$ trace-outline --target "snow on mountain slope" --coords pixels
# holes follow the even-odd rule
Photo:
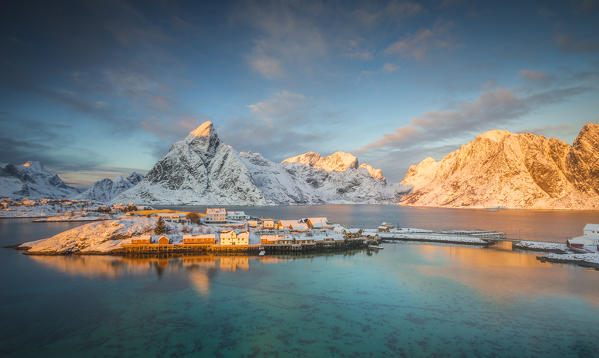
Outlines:
[[[265,158],[258,153],[247,152],[243,152],[239,154],[243,162],[250,172],[255,183],[259,189],[263,191],[270,203],[277,204],[301,204],[322,203],[322,202],[312,188],[304,181],[299,179],[290,173],[283,165],[271,161]]]
[[[101,202],[108,202],[121,193],[138,184],[144,177],[141,175],[134,172],[126,178],[118,176],[113,180],[107,178],[96,182],[87,190],[81,194],[79,198],[84,199]]]
[[[587,124],[582,129],[572,146],[553,138],[549,139],[529,133],[516,134],[505,131],[491,131],[481,134],[474,140],[437,162],[430,157],[410,168],[402,183],[413,187],[413,191],[401,200],[401,205],[456,207],[494,207],[572,209],[599,209],[599,124]]]
[[[112,202],[131,202],[149,204],[191,204],[202,205],[207,204],[230,205],[263,205],[268,204],[264,195],[255,185],[250,173],[236,152],[229,146],[221,142],[215,131],[211,122],[205,122],[193,131],[184,139],[174,144],[166,155],[159,161],[153,167],[139,184],[117,196]]]
[[[382,172],[365,164],[359,165],[357,158],[349,153],[338,152],[326,158],[314,153],[307,153],[276,164],[257,153],[246,152],[238,153],[229,146],[221,142],[210,122],[206,122],[188,134],[187,138],[174,144],[170,150],[150,171],[138,185],[118,195],[112,202],[133,202],[141,204],[252,205],[345,203],[396,202],[404,191],[399,185],[387,185]]]
[[[44,198],[52,198],[54,199],[74,197],[80,193],[74,188],[68,186],[62,181],[58,175],[47,170],[38,162],[33,161],[29,161],[21,165],[5,164],[0,167],[0,197],[21,198],[31,198],[35,199]]]
[[[398,201],[401,196],[407,192],[406,188],[399,185],[388,185],[381,171],[366,164],[359,165],[357,158],[349,153],[337,152],[325,158],[316,153],[310,152],[283,160],[281,164],[294,177],[308,184],[321,202],[332,203],[388,203]]]

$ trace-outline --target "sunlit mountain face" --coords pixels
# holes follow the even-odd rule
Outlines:
[[[395,184],[401,181],[409,167],[429,157],[437,161],[488,130],[507,130],[513,133],[527,132],[571,144],[586,123],[597,123],[599,63],[599,6],[594,0],[552,1],[528,1],[512,6],[491,2],[463,1],[391,1],[334,3],[317,1],[247,2],[69,2],[25,4],[17,1],[4,1],[0,13],[2,60],[0,71],[0,163],[41,162],[70,186],[83,189],[104,178],[126,177],[133,172],[145,175],[174,143],[205,121],[212,121],[223,141],[239,151],[257,153],[275,163],[306,153],[320,153],[324,159],[337,152],[351,153],[369,166],[366,170]]]

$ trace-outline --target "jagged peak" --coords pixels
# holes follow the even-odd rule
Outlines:
[[[354,168],[354,169],[358,167],[358,160],[353,154],[340,151],[338,151],[326,157],[325,161],[330,170],[337,171],[344,171],[350,168]]]
[[[22,164],[23,167],[26,167],[34,171],[38,171],[38,172],[43,170],[43,166],[40,162],[36,161],[28,161]]]
[[[211,121],[206,121],[190,132],[189,135],[195,137],[203,137],[210,136],[214,133],[214,129],[213,124]]]
[[[506,137],[512,134],[512,133],[506,130],[501,130],[497,129],[495,130],[491,130],[478,135],[476,138],[479,139],[488,139],[495,142],[500,142]]]

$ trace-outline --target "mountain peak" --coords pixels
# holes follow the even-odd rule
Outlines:
[[[511,135],[512,133],[506,130],[491,130],[486,132],[485,132],[477,136],[477,139],[488,139],[495,142],[500,142],[507,136]]]
[[[26,161],[22,166],[30,169],[37,172],[42,171],[43,167],[41,163],[37,161]]]
[[[213,125],[211,121],[206,121],[189,133],[191,136],[198,137],[204,137],[212,135],[214,131]]]
[[[358,160],[353,154],[339,151],[332,154],[325,159],[327,167],[329,168],[329,171],[344,171],[350,168],[354,168],[354,169],[358,167]]]

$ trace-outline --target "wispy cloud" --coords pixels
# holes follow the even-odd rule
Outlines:
[[[535,81],[539,81],[548,79],[551,76],[547,73],[542,71],[538,71],[528,70],[524,69],[519,72],[519,75],[524,78]]]
[[[390,74],[400,69],[400,66],[396,65],[392,63],[384,63],[380,68],[373,70],[364,70],[362,71],[362,75],[367,76],[369,76],[381,73],[388,74]]]
[[[477,133],[481,131],[491,129],[497,126],[504,126],[512,121],[532,112],[543,105],[559,102],[589,90],[585,87],[569,87],[538,92],[527,96],[518,96],[514,91],[506,89],[496,89],[483,92],[475,101],[456,103],[452,109],[425,113],[412,119],[408,125],[397,128],[393,133],[389,133],[359,149],[358,152],[366,152],[376,150],[386,150],[400,148],[410,148],[420,144],[424,141],[441,141],[457,137],[464,134]]]
[[[452,49],[457,45],[449,35],[449,32],[453,26],[452,22],[442,24],[429,28],[425,28],[411,35],[406,36],[390,44],[384,51],[385,54],[397,54],[403,57],[407,57],[419,60],[426,56],[429,53],[438,49]]]
[[[325,56],[328,52],[328,45],[323,34],[315,20],[315,15],[321,10],[320,6],[314,4],[298,2],[279,2],[277,3],[254,3],[238,7],[234,20],[247,24],[258,32],[253,45],[251,52],[245,56],[248,64],[252,69],[267,79],[274,79],[284,76],[287,72],[287,68],[292,68],[296,71],[305,71],[309,69],[314,58]]]
[[[383,20],[384,19],[393,19],[396,21],[400,19],[422,13],[424,9],[421,4],[416,2],[404,1],[390,1],[384,6],[374,11],[369,11],[368,9],[360,8],[353,11],[354,17],[359,21],[365,24],[374,24]]]
[[[248,105],[249,112],[247,117],[241,117],[228,121],[220,134],[225,141],[241,151],[249,150],[262,153],[269,159],[278,160],[309,150],[315,145],[322,142],[326,137],[328,129],[317,123],[318,117],[327,117],[327,113],[317,111],[315,103],[310,99],[301,94],[287,91],[280,91],[265,99],[256,103]]]

